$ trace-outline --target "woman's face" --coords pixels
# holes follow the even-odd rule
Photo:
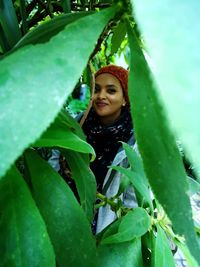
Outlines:
[[[120,116],[122,105],[125,105],[125,100],[123,95],[123,91],[120,83],[118,79],[114,76],[108,73],[105,73],[98,75],[95,80],[95,91],[93,99],[93,106],[95,111],[100,118],[101,121],[103,125],[109,124],[113,122]]]

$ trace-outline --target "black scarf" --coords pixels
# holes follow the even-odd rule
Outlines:
[[[109,125],[102,125],[98,117],[93,109],[90,112],[86,120],[83,125],[83,130],[87,137],[88,143],[92,145],[96,153],[96,158],[94,162],[92,162],[90,166],[95,175],[97,182],[98,190],[101,191],[103,181],[108,170],[107,166],[108,167],[112,162],[117,152],[121,145],[120,141],[126,142],[130,139],[133,134],[133,127],[130,113],[128,108],[124,107],[118,120],[113,123]]]

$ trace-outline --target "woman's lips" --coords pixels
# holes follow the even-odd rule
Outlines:
[[[96,106],[99,107],[103,107],[107,106],[107,103],[101,102],[96,102]]]

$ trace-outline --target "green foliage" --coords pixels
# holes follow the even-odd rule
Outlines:
[[[46,224],[48,232],[55,250],[57,260],[60,266],[95,266],[96,258],[95,246],[90,227],[85,215],[67,184],[62,179],[49,165],[48,163],[41,159],[37,154],[30,150],[25,153],[26,160],[32,187],[33,196],[38,206]]]
[[[198,260],[200,262],[198,245],[191,213],[191,209],[188,194],[187,196],[188,185],[184,168],[175,140],[170,131],[166,120],[164,111],[160,104],[148,66],[136,39],[133,31],[129,28],[129,38],[131,51],[135,51],[131,53],[131,60],[129,86],[133,89],[129,91],[129,96],[132,104],[133,104],[131,109],[135,125],[136,136],[140,152],[142,156],[144,167],[150,183],[156,197],[162,205],[165,210],[172,221],[175,231],[186,239],[186,241],[191,252]],[[156,172],[154,164],[152,165],[152,161],[156,163]],[[165,190],[161,192],[160,188],[165,188]],[[141,66],[137,68],[134,66]]]
[[[119,243],[133,240],[134,239],[140,237],[145,234],[148,230],[150,226],[150,220],[145,210],[139,207],[131,211],[123,217],[119,224],[117,232],[114,234],[110,235],[102,240],[101,244],[106,244]]]
[[[174,262],[172,253],[169,246],[169,241],[166,236],[164,232],[160,226],[158,224],[157,229],[156,237],[152,234],[154,240],[153,241],[154,244],[153,249],[153,262],[152,266],[174,267],[175,267],[175,263]]]
[[[19,267],[24,266],[34,266],[55,267],[55,258],[53,249],[45,224],[25,182],[16,168],[12,167],[7,173],[5,177],[0,180],[0,203],[1,215],[0,228],[1,232],[0,239],[0,251],[1,259],[0,266],[15,266]]]
[[[198,0],[192,0],[191,2],[179,0],[174,3],[168,0],[162,6],[159,0],[144,5],[141,0],[130,0],[134,5],[134,15],[138,20],[139,24],[148,46],[148,50],[152,57],[154,66],[154,70],[156,77],[156,81],[158,85],[159,93],[163,103],[167,107],[167,111],[171,126],[177,137],[183,144],[184,149],[195,167],[196,173],[200,175],[200,145],[199,140],[200,132],[200,128],[198,123],[200,108],[199,104],[200,100],[199,82],[200,64],[200,54],[195,52],[198,51],[200,35],[200,25],[198,22],[200,7]],[[184,18],[187,13],[187,19]]]
[[[70,24],[61,32],[44,45],[26,46],[5,58],[0,62],[1,90],[5,91],[0,96],[1,106],[0,111],[1,115],[0,134],[0,139],[5,141],[1,145],[1,158],[3,159],[0,164],[0,175],[3,175],[13,161],[22,153],[23,149],[35,141],[49,125],[63,105],[66,97],[71,93],[87,62],[89,56],[101,31],[105,25],[114,14],[116,9],[112,8],[78,20],[74,23]],[[27,69],[24,66],[28,60],[32,63]],[[8,106],[10,103],[15,110],[14,114]],[[84,24],[83,30],[77,30]],[[21,116],[23,111],[23,119],[18,120]],[[15,129],[15,131],[10,131],[10,129]],[[82,40],[80,46],[79,41]],[[14,145],[15,149],[11,149]],[[84,38],[87,34],[87,39]],[[53,52],[55,48],[56,53]]]
[[[130,5],[133,1],[95,1],[58,1],[48,0],[44,1],[24,0],[8,1],[2,0],[0,4],[0,51],[1,55],[0,68],[0,185],[0,266],[28,266],[32,267],[59,266],[137,267],[148,266],[154,267],[175,266],[169,243],[177,245],[183,252],[190,267],[196,267],[200,265],[198,238],[195,229],[188,195],[199,191],[199,183],[187,177],[175,140],[178,135],[189,152],[190,157],[198,168],[199,143],[198,106],[199,93],[197,91],[197,46],[191,46],[189,57],[184,56],[184,65],[180,60],[178,49],[183,47],[184,55],[188,55],[186,47],[191,39],[189,20],[179,23],[184,31],[179,37],[173,37],[169,21],[174,22],[173,29],[177,29],[176,20],[180,22],[184,12],[179,12],[180,1],[176,2],[174,10],[168,0],[163,6],[156,1],[153,5],[134,0],[133,12]],[[116,166],[111,167],[124,175],[118,193],[110,199],[103,195],[97,194],[100,201],[95,208],[108,204],[116,213],[118,219],[96,236],[92,234],[90,224],[93,218],[96,195],[95,177],[89,168],[90,160],[94,159],[95,153],[92,147],[88,144],[80,126],[63,108],[66,102],[68,109],[73,108],[74,113],[86,109],[89,98],[89,94],[84,103],[72,100],[72,92],[80,79],[91,88],[91,72],[88,62],[93,63],[94,70],[106,64],[116,62],[116,56],[123,54],[130,65],[129,93],[136,137],[139,153],[126,144],[122,144],[130,165],[127,169]],[[64,157],[78,192],[79,203],[70,188],[63,180],[37,152],[38,147],[59,150]],[[141,46],[139,29],[134,18],[138,18],[156,65],[155,78],[147,64]],[[130,188],[134,190],[139,207],[132,209],[123,206],[120,196],[122,192]],[[197,1],[192,1],[188,9],[191,21],[195,20],[198,9]],[[184,102],[195,100],[194,107],[184,109],[177,102],[177,96]],[[197,38],[199,23],[193,23]],[[156,86],[155,79],[163,90],[162,95]],[[15,163],[17,159],[23,167],[18,170]],[[171,123],[176,130],[176,135],[170,130]],[[165,108],[161,101],[163,94],[165,98]],[[159,61],[160,50],[164,52]],[[181,117],[177,111],[180,107]],[[168,38],[166,43],[165,34]]]

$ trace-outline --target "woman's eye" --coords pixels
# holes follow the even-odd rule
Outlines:
[[[100,88],[97,86],[95,86],[94,94],[95,93],[96,93],[100,91]]]
[[[117,93],[116,92],[116,90],[114,89],[108,89],[108,93],[111,94]]]

